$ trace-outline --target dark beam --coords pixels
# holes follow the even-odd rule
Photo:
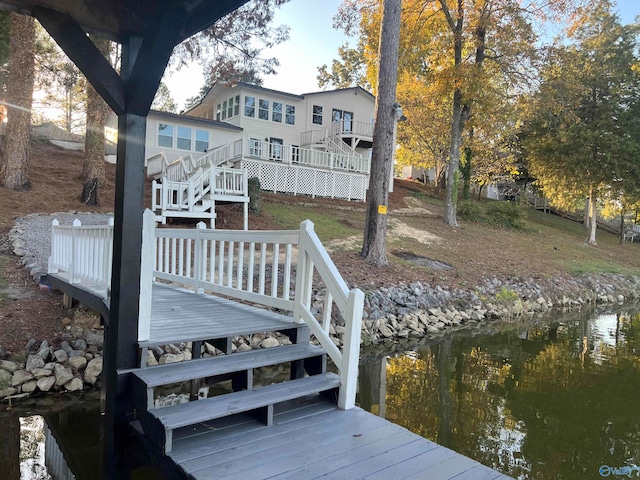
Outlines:
[[[149,19],[148,26],[144,33],[141,46],[136,58],[131,76],[127,82],[126,110],[130,113],[147,116],[163,75],[184,24],[187,12],[182,8],[162,10],[160,17]]]
[[[219,19],[245,4],[249,0],[221,0],[217,1],[208,1],[204,2],[196,8],[190,11],[182,33],[176,44],[205,29],[210,27]]]
[[[76,21],[68,15],[43,7],[33,7],[33,14],[68,56],[78,67],[97,91],[117,115],[124,113],[125,105],[124,84],[102,53],[96,47]]]
[[[0,0],[0,9],[5,9],[27,15],[36,16],[31,11],[38,6],[54,10],[73,17],[87,32],[103,35],[117,42],[121,31],[131,29],[130,25],[136,21],[135,17],[126,17],[121,12],[123,8],[113,2],[99,1],[39,0]]]

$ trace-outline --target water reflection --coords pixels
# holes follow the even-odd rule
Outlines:
[[[360,388],[360,404],[374,413],[378,405],[383,405],[388,419],[426,437],[516,478],[549,479],[571,479],[600,478],[599,470],[602,465],[618,467],[640,464],[640,313],[593,316],[574,321],[519,330],[512,328],[489,335],[475,335],[463,332],[448,337],[436,344],[417,347],[414,352],[385,358],[381,356],[363,359]],[[374,395],[382,390],[386,376],[386,395]]]

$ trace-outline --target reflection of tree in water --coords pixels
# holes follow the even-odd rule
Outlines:
[[[455,336],[419,352],[417,358],[402,356],[390,359],[387,374],[387,418],[417,433],[515,477],[555,479],[597,478],[600,464],[619,466],[640,462],[640,354],[640,314],[632,317],[618,316],[615,328],[609,333],[614,340],[602,338],[602,332],[591,325],[591,320],[572,321],[553,327],[541,327],[522,332],[507,332],[489,336]]]

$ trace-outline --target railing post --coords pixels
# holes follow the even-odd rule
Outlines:
[[[78,266],[77,263],[80,256],[77,251],[78,247],[77,232],[77,228],[72,228],[71,233],[71,252],[70,273],[69,271],[70,279],[70,283],[78,283],[76,275],[77,270]],[[73,222],[72,226],[77,227],[81,226],[81,221],[76,218]]]
[[[296,270],[296,280],[293,317],[295,322],[303,323],[301,311],[304,307],[310,305],[312,290],[313,268],[313,264],[306,250],[306,244],[308,240],[308,235],[314,228],[313,224],[310,220],[306,220],[300,223],[300,228],[298,248],[298,258]]]
[[[195,255],[194,254],[195,269],[196,291],[197,294],[203,294],[204,290],[201,286],[201,282],[203,282],[206,271],[206,259],[204,255],[203,241],[201,237],[201,231],[206,229],[206,224],[203,222],[199,222],[196,226]]]
[[[55,265],[59,262],[58,256],[58,252],[59,248],[57,240],[55,233],[56,229],[55,227],[59,226],[59,222],[56,218],[52,221],[51,236],[51,254],[49,257],[47,273],[58,273],[58,269]]]
[[[358,289],[354,289],[349,292],[345,317],[345,330],[342,363],[340,367],[341,386],[339,392],[338,407],[342,409],[350,409],[354,407],[356,394],[359,359],[361,329],[364,299],[364,295],[362,291]]]
[[[146,209],[143,215],[141,261],[140,284],[140,295],[138,325],[138,341],[148,340],[150,336],[151,310],[152,304],[152,289],[156,255],[155,246],[155,215],[151,210]]]

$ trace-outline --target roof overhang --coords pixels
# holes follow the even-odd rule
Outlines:
[[[74,19],[86,32],[102,36],[121,43],[123,38],[132,35],[142,35],[149,29],[149,23],[161,18],[166,11],[180,9],[186,11],[186,20],[178,36],[178,43],[195,34],[209,27],[220,18],[243,5],[248,0],[0,0],[0,8],[34,16],[34,10],[41,8],[57,11]]]

